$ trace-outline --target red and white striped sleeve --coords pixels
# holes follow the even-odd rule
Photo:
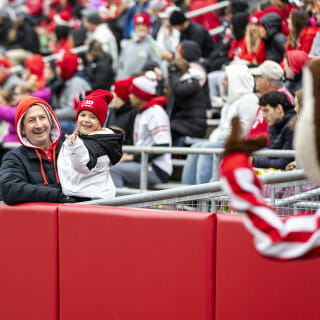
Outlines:
[[[220,165],[220,174],[222,187],[230,198],[233,208],[238,211],[244,213],[244,222],[247,229],[253,234],[255,247],[262,254],[271,258],[280,259],[294,259],[318,256],[320,255],[320,211],[307,215],[292,216],[285,220],[281,219],[270,205],[264,199],[260,182],[249,163],[249,156],[242,153],[236,153],[227,156],[223,159]]]

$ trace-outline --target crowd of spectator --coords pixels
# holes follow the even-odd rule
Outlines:
[[[269,139],[269,149],[293,149],[291,123],[295,116],[295,96],[302,86],[302,70],[304,65],[320,54],[320,2],[316,0],[270,0],[249,11],[249,0],[231,0],[228,7],[189,18],[189,12],[219,2],[215,0],[142,0],[7,0],[0,9],[0,136],[3,142],[18,142],[14,124],[17,105],[26,95],[44,99],[52,108],[61,127],[62,137],[74,133],[78,103],[96,89],[108,90],[114,94],[104,126],[118,128],[124,133],[124,144],[140,146],[185,146],[187,136],[202,140],[191,147],[209,148],[222,147],[231,129],[231,121],[234,116],[239,116],[244,138],[266,135]],[[210,181],[212,174],[212,155],[188,155],[182,175],[182,182],[186,184],[204,183]],[[109,171],[117,186],[139,184],[140,158],[136,155],[124,154],[120,162]],[[149,183],[167,182],[172,172],[171,155],[164,154],[150,156]],[[253,165],[268,168],[285,169],[289,162],[278,159],[263,159],[258,157],[253,159]],[[220,116],[220,125],[208,136],[207,119]],[[217,97],[225,102],[221,110],[215,109],[212,102]],[[223,32],[211,35],[209,31],[218,26],[223,26]],[[73,49],[84,45],[86,49],[78,51]],[[8,151],[1,148],[1,158]],[[46,59],[50,55],[54,55],[54,59]]]

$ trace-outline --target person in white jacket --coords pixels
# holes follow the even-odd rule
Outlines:
[[[122,155],[122,141],[123,135],[121,131],[103,127],[107,117],[108,107],[108,103],[114,98],[111,92],[100,89],[94,91],[79,102],[76,115],[77,121],[77,127],[72,135],[67,135],[58,157],[58,170],[61,186],[65,195],[91,199],[108,199],[115,196],[115,187],[109,172],[110,167],[118,162]]]
[[[192,148],[223,148],[226,139],[231,131],[231,121],[234,116],[239,116],[243,134],[243,138],[247,137],[255,119],[258,108],[258,97],[253,93],[254,85],[254,79],[247,66],[243,65],[231,65],[226,67],[226,73],[223,82],[224,91],[227,95],[227,103],[222,107],[220,124],[211,134],[208,141],[201,141],[192,145]],[[182,183],[192,185],[206,183],[210,181],[212,177],[213,165],[213,155],[189,154],[182,175]]]

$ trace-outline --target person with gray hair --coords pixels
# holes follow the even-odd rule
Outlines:
[[[270,60],[266,60],[259,66],[255,68],[250,68],[251,73],[255,77],[256,89],[258,91],[258,95],[263,95],[271,91],[279,91],[285,93],[290,103],[294,106],[294,98],[288,89],[284,86],[284,72],[279,63]]]

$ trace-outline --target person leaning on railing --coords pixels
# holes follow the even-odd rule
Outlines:
[[[272,91],[260,97],[259,103],[262,108],[263,116],[268,125],[269,143],[269,149],[278,149],[289,150],[293,149],[293,131],[290,124],[295,115],[295,110],[284,93],[277,91]],[[253,159],[253,165],[258,168],[266,168],[285,169],[286,165],[291,162],[294,158],[275,158],[256,156]]]
[[[61,131],[58,121],[52,109],[47,102],[42,99],[30,96],[21,100],[17,107],[15,120],[17,135],[22,146],[10,151],[4,156],[0,170],[0,183],[1,199],[7,204],[12,205],[29,202],[47,202],[51,203],[64,202],[76,202],[75,198],[65,196],[62,192],[56,166],[56,162],[61,145],[60,141]]]

